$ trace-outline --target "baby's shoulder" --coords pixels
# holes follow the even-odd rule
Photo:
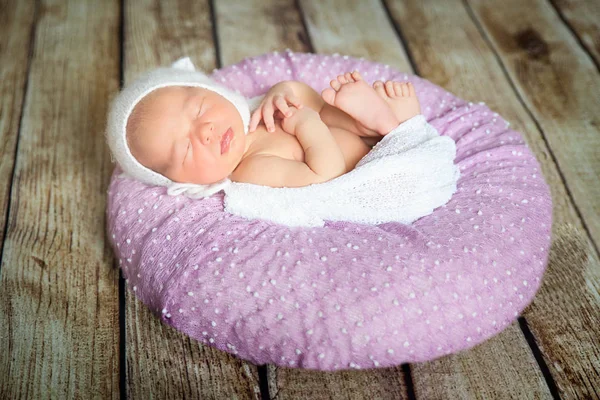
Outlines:
[[[286,159],[300,161],[304,161],[304,151],[300,143],[296,137],[287,133],[281,128],[279,124],[276,124],[276,128],[274,132],[268,132],[265,130],[263,136],[253,144],[252,156],[277,156]]]

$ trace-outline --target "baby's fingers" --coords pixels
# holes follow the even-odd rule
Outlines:
[[[287,103],[285,99],[281,96],[276,96],[274,100],[275,105],[281,112],[284,116],[288,116],[288,118],[291,114]]]
[[[276,110],[274,116],[275,119],[282,120],[287,117],[284,115],[280,110]]]
[[[265,124],[266,127],[269,132],[273,132],[275,124],[274,123],[274,109],[272,104],[270,103],[266,103],[263,109],[263,117]]]
[[[259,107],[259,108],[255,110],[251,117],[249,125],[249,132],[253,132],[256,129],[262,118],[262,107]]]

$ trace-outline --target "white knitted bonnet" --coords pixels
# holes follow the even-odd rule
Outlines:
[[[246,135],[250,119],[249,105],[245,97],[218,84],[201,72],[196,70],[190,58],[186,57],[178,60],[169,67],[158,68],[145,74],[123,89],[112,102],[108,117],[106,136],[112,155],[126,175],[147,184],[167,187],[170,195],[184,194],[192,198],[199,198],[212,195],[227,186],[231,181],[227,178],[209,185],[204,185],[188,183],[177,183],[139,163],[132,155],[126,140],[126,128],[128,119],[135,106],[148,94],[157,89],[170,86],[190,86],[203,88],[214,92],[222,96],[233,104],[241,115]]]

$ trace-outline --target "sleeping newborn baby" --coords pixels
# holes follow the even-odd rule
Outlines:
[[[246,126],[238,106],[210,86],[201,87],[181,84],[158,87],[143,95],[133,106],[125,125],[125,141],[130,153],[142,166],[174,182],[209,185],[229,179],[233,181],[275,187],[299,187],[327,181],[349,172],[369,151],[376,142],[403,122],[420,113],[419,103],[411,83],[377,81],[371,86],[365,82],[358,71],[338,75],[320,95],[309,86],[299,81],[287,81],[276,84],[265,95]]]
[[[356,70],[338,75],[321,94],[302,82],[286,81],[274,84],[265,95],[249,99],[219,84],[195,68],[188,57],[177,61],[170,67],[150,71],[125,87],[116,97],[110,107],[106,134],[111,153],[125,176],[149,185],[166,187],[168,195],[202,198],[224,190],[223,207],[228,213],[250,219],[264,219],[290,226],[324,226],[325,221],[346,221],[370,224],[389,222],[411,223],[447,202],[455,191],[460,172],[455,164],[456,146],[450,137],[440,135],[421,113],[414,87],[410,83],[389,81],[367,84]],[[243,87],[250,81],[243,77],[239,84]]]

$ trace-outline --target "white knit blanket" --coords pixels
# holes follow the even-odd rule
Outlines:
[[[285,225],[311,227],[324,225],[324,221],[347,221],[369,224],[378,224],[388,222],[410,223],[433,212],[433,210],[449,201],[456,188],[456,184],[460,175],[459,168],[453,163],[456,153],[456,145],[450,137],[440,136],[434,127],[427,123],[423,115],[418,115],[401,124],[382,139],[366,156],[362,158],[353,170],[330,181],[299,188],[275,188],[245,183],[232,182],[225,190],[225,211],[250,219],[262,219]]]

